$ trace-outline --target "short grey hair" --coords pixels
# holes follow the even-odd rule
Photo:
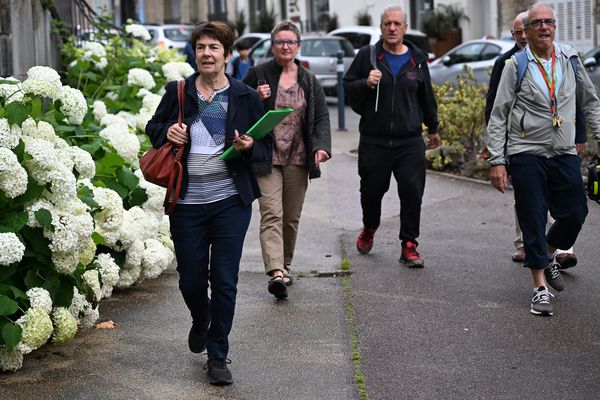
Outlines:
[[[529,7],[527,11],[527,15],[523,17],[522,22],[526,28],[529,22],[529,16],[533,10],[541,6],[544,6],[552,11],[553,20],[554,18],[557,22],[557,20],[555,11],[552,6],[544,2],[537,2],[539,3],[535,3]]]
[[[406,25],[408,23],[407,14],[404,9],[400,6],[396,5],[387,5],[383,10],[380,17],[380,23],[383,23],[383,20],[386,13],[393,11],[399,11],[403,13],[403,21]]]
[[[273,43],[276,34],[281,31],[290,31],[294,33],[298,42],[301,42],[301,34],[299,29],[295,23],[289,20],[284,20],[275,26],[272,30],[270,34],[271,36],[271,43]]]

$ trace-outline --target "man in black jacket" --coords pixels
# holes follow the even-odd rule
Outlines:
[[[410,267],[423,267],[424,263],[417,250],[420,222],[421,205],[425,182],[425,143],[422,136],[422,123],[428,127],[429,136],[428,147],[436,147],[440,141],[438,132],[437,107],[432,88],[427,63],[427,54],[411,43],[403,40],[407,27],[406,13],[400,6],[387,6],[381,15],[382,38],[373,49],[369,46],[362,47],[344,77],[344,87],[353,110],[361,115],[359,126],[360,136],[358,165],[360,180],[361,203],[363,215],[363,228],[357,240],[357,250],[363,254],[369,253],[373,245],[374,234],[380,223],[382,197],[388,190],[392,172],[397,182],[401,208],[400,213],[401,224],[399,237],[402,242],[401,262]]]

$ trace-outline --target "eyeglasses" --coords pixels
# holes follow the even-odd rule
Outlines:
[[[535,29],[539,29],[542,25],[542,23],[549,27],[555,27],[556,21],[557,20],[550,18],[546,18],[548,19],[537,19],[530,21],[526,26],[530,26]]]
[[[513,30],[512,29],[511,34],[519,36],[523,34],[524,32],[524,30]]]
[[[288,45],[288,47],[292,47],[298,45],[300,41],[296,40],[274,40],[273,43],[274,46],[279,47],[284,47],[284,45]]]

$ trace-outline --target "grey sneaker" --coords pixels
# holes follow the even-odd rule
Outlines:
[[[553,307],[551,303],[551,298],[555,296],[548,291],[546,287],[540,286],[538,289],[534,290],[534,294],[530,308],[530,312],[535,315],[548,316],[553,316]]]
[[[560,264],[556,261],[556,257],[553,257],[548,266],[544,269],[544,273],[545,279],[548,285],[557,291],[561,291],[565,289],[565,283],[564,279],[561,275],[560,270]]]

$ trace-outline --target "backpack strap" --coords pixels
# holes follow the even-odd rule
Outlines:
[[[519,50],[515,55],[517,62],[516,69],[517,67],[517,78],[515,86],[515,92],[517,93],[521,90],[521,85],[528,67],[528,59],[527,54],[525,50]]]
[[[374,70],[375,69],[379,69],[377,68],[376,55],[376,49],[375,45],[370,45],[370,62]]]

